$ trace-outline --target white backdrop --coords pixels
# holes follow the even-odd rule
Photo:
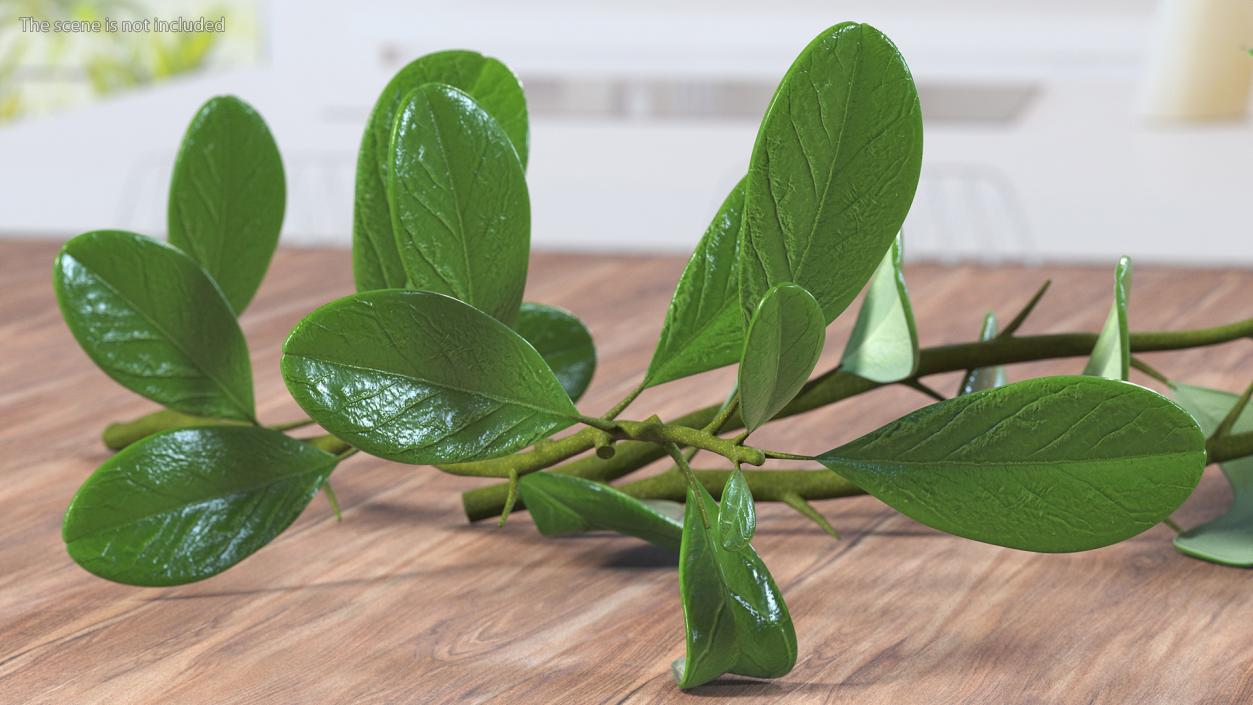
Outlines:
[[[928,120],[922,185],[905,230],[910,257],[1110,261],[1126,251],[1144,260],[1252,265],[1253,130],[1248,121],[1153,126],[1134,115],[1137,91],[1151,43],[1151,8],[1144,2],[922,2],[914,0],[687,2],[484,2],[354,3],[276,0],[262,6],[265,58],[257,68],[183,79],[70,112],[0,126],[0,235],[65,237],[87,229],[119,227],[163,235],[166,182],[181,132],[201,101],[216,93],[236,93],[261,110],[277,136],[289,175],[289,200],[284,243],[349,242],[355,150],[370,104],[391,73],[410,58],[442,48],[470,47],[503,58],[535,89],[530,180],[534,242],[540,247],[631,251],[690,249],[730,186],[743,174],[765,96],[798,51],[821,29],[844,18],[872,22],[896,40],[916,74]]]

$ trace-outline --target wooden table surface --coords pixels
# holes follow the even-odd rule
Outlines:
[[[782,505],[762,505],[757,546],[789,602],[799,639],[800,656],[794,672],[774,682],[724,679],[684,695],[674,688],[668,667],[683,651],[675,556],[630,538],[601,535],[558,540],[541,538],[524,512],[503,528],[465,523],[458,494],[476,481],[357,455],[333,476],[344,514],[339,524],[321,496],[284,535],[236,568],[203,583],[171,589],[143,589],[105,583],[72,564],[58,535],[62,512],[77,486],[108,454],[98,440],[105,422],[146,412],[153,407],[112,383],[82,354],[60,320],[49,283],[54,244],[18,241],[0,244],[0,666],[0,703],[390,703],[415,702],[644,703],[731,699],[795,703],[1253,703],[1253,573],[1186,558],[1174,551],[1163,526],[1114,547],[1076,555],[1036,555],[943,536],[863,497],[817,504],[844,535],[837,542]],[[681,258],[538,255],[533,265],[527,298],[568,307],[588,323],[599,345],[600,367],[582,407],[597,414],[625,394],[645,369]],[[1023,332],[1096,330],[1107,315],[1113,264],[1103,268],[910,266],[907,270],[924,345],[971,339],[988,306],[1007,319],[1047,276],[1055,286]],[[285,332],[313,307],[351,291],[350,258],[344,250],[283,250],[242,323],[252,348],[260,417],[275,422],[300,416],[276,370]],[[1253,315],[1253,271],[1176,271],[1143,264],[1137,271],[1131,311],[1133,330],[1211,325]],[[762,431],[764,446],[814,453],[844,441],[927,401],[913,391],[882,390]],[[1253,342],[1241,341],[1216,348],[1146,356],[1158,368],[1194,383],[1239,389],[1253,376]],[[723,397],[734,373],[724,370],[647,392],[625,416],[672,415]],[[1223,510],[1229,493],[1213,468],[1176,518],[1190,526]],[[1011,378],[1081,369],[1082,360],[1011,366]],[[850,320],[832,325],[824,369],[839,355]],[[956,374],[929,380],[951,392]]]

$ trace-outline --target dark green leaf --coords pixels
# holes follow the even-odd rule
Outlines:
[[[676,287],[645,381],[646,386],[653,386],[734,363],[742,353],[744,325],[740,310],[735,261],[744,197],[744,180],[741,180],[724,201],[687,264]]]
[[[518,484],[521,496],[539,531],[546,536],[570,535],[596,530],[606,530],[636,537],[665,548],[679,550],[682,530],[682,520],[663,510],[625,494],[607,485],[570,475],[544,472],[525,475]]]
[[[1233,499],[1230,508],[1222,515],[1204,524],[1177,535],[1174,544],[1181,552],[1199,558],[1227,565],[1253,568],[1253,456],[1222,462],[1221,468],[1232,489]],[[1175,384],[1175,397],[1193,416],[1207,436],[1213,434],[1238,399],[1236,395],[1221,391],[1188,385]],[[1253,431],[1253,407],[1247,407],[1241,413],[1232,429],[1233,434]]]
[[[467,94],[444,84],[425,84],[406,95],[396,116],[391,167],[388,178],[388,199],[393,217],[392,228],[409,287],[451,295],[511,325],[516,320],[526,278],[530,244],[530,211],[525,175],[506,134],[494,119]]]
[[[1007,382],[1007,377],[1003,366],[998,366],[971,369],[966,372],[958,389],[958,395],[965,395],[977,391],[1004,386]],[[980,342],[991,340],[997,336],[997,321],[994,312],[988,312],[984,319],[979,337]]]
[[[139,235],[122,231],[94,231],[74,238],[64,245],[54,265],[54,284],[63,317],[79,344],[103,371],[124,387],[177,411],[209,417],[251,420],[255,417],[249,353],[234,314],[219,288],[196,262],[174,248]]]
[[[528,123],[525,99],[521,86],[510,70],[498,60],[469,51],[437,52],[421,57],[401,69],[382,91],[372,111],[361,142],[357,165],[353,236],[353,269],[358,290],[405,287],[407,282],[392,230],[392,219],[386,195],[387,176],[392,157],[392,132],[402,99],[415,88],[428,83],[443,83],[466,92],[504,128],[524,165],[527,159]]]
[[[810,291],[822,306],[827,323],[833,320],[852,302],[891,245],[911,205],[919,177],[922,148],[922,122],[917,93],[909,70],[895,46],[879,31],[865,24],[843,23],[824,31],[800,54],[783,79],[767,111],[752,152],[746,186],[740,284],[744,316],[750,315],[766,291],[776,283],[795,282]]]
[[[522,303],[515,329],[538,351],[573,401],[577,401],[588,388],[596,367],[596,353],[594,343],[590,333],[578,318],[564,309],[537,303]]]
[[[281,367],[288,389],[302,408],[331,434],[368,453],[395,461],[418,464],[455,463],[506,455],[571,424],[578,414],[569,397],[535,349],[513,330],[475,308],[443,294],[419,291],[387,290],[360,293],[329,303],[311,313],[293,329],[285,344]]]
[[[1205,463],[1204,437],[1190,415],[1167,399],[1137,385],[1093,377],[1054,377],[1034,379],[955,398],[920,409],[855,441],[818,457],[824,465],[908,516],[944,532],[990,543],[1040,552],[1063,552],[1093,549],[1126,539],[1156,525],[1188,497],[1199,479]]]
[[[1131,260],[1127,257],[1122,257],[1117,264],[1114,291],[1114,302],[1109,312],[1106,323],[1100,333],[1090,358],[1084,370],[1084,374],[1122,380],[1128,380],[1130,361],[1130,349],[1128,329],[1127,309],[1131,286]]]
[[[902,270],[901,240],[898,236],[873,275],[857,319],[845,349],[840,366],[846,371],[879,383],[895,382],[912,376],[917,368],[919,357],[918,339],[911,303]]]
[[[215,427],[172,431],[152,436],[124,449],[99,467],[76,493],[66,513],[62,533],[70,556],[86,570],[109,580],[133,585],[166,586],[201,580],[220,573],[260,549],[290,525],[308,504],[336,465],[336,457],[272,430],[253,427]]]
[[[780,678],[793,668],[797,653],[795,632],[784,600],[767,568],[749,544],[735,551],[726,549],[717,521],[706,526],[705,517],[718,517],[719,506],[703,487],[698,494],[689,488],[680,557],[679,584],[685,619],[686,655],[673,664],[674,675],[680,688],[692,688],[708,682],[725,673],[761,678]]]
[[[250,105],[233,96],[218,96],[205,103],[194,117],[184,137],[172,174],[167,215],[170,242],[195,259],[218,283],[236,313],[244,311],[262,281],[278,241],[285,208],[285,176],[279,150],[264,120]]]
[[[741,398],[741,414],[747,430],[753,431],[771,419],[797,394],[814,368],[821,354],[825,338],[825,323],[821,309],[816,300],[804,289],[794,284],[779,284],[772,288],[762,299],[749,324],[739,372],[739,387]]]
[[[753,496],[741,469],[736,468],[729,477],[722,493],[718,516],[718,529],[723,548],[729,551],[737,551],[748,545],[754,535],[756,527],[756,517]]]

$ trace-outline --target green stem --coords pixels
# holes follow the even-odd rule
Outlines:
[[[992,340],[930,347],[920,351],[918,377],[973,368],[1089,355],[1098,335],[1089,332],[1033,336],[996,338]],[[1195,330],[1133,333],[1129,336],[1131,351],[1138,352],[1173,350],[1215,345],[1243,338],[1253,338],[1252,318],[1230,324]],[[612,481],[665,456],[665,451],[654,444],[623,442],[618,445],[613,459],[584,458],[557,467],[551,470],[602,482]],[[878,384],[836,368],[811,380],[797,397],[776,418],[802,413],[886,386]],[[546,468],[591,449],[596,429],[587,429],[528,452],[475,464],[499,471],[493,476],[506,477],[506,468],[515,467],[520,475]],[[473,489],[462,495],[468,519],[475,521],[499,515],[508,490],[502,484]],[[723,405],[718,403],[689,413],[674,420],[672,424],[698,429],[710,423]],[[743,427],[737,414],[732,414],[717,432],[725,432]],[[1253,454],[1252,446],[1244,455]]]
[[[268,426],[269,429],[282,432],[283,431],[293,430],[312,425],[315,423],[313,419],[309,418],[305,418]]]
[[[633,402],[646,388],[645,382],[638,385],[613,407],[603,415],[602,419],[607,420],[613,420]]]
[[[1207,459],[1209,463],[1220,463],[1253,455],[1253,431],[1236,434],[1230,434],[1220,437],[1212,437],[1206,442]]]
[[[866,494],[863,490],[829,470],[823,468],[810,470],[742,470],[755,501],[772,502],[786,502],[789,495],[797,495],[809,500],[832,499]],[[640,499],[662,499],[682,502],[686,495],[686,481],[680,472],[673,470],[616,486],[622,492]],[[719,469],[693,469],[693,475],[717,500],[732,471]]]
[[[664,447],[671,456],[689,488],[697,491],[696,497],[699,497],[700,482],[676,443],[665,443]],[[698,500],[696,503],[703,523],[707,530],[712,524],[705,502]]]
[[[167,409],[162,409],[136,418],[130,421],[110,423],[102,433],[102,440],[110,450],[120,450],[135,442],[155,433],[171,430],[194,427],[248,425],[243,421],[197,416]]]

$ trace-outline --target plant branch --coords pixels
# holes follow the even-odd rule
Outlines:
[[[1017,337],[999,337],[992,340],[930,347],[921,350],[916,378],[940,373],[961,371],[972,368],[1089,355],[1098,337],[1091,332]],[[1182,331],[1137,332],[1129,335],[1132,352],[1176,350],[1215,345],[1243,338],[1253,338],[1252,318],[1220,326]],[[612,481],[665,456],[665,451],[653,444],[626,441],[619,444],[613,459],[585,458],[556,467],[551,470],[602,482]],[[836,368],[812,379],[797,397],[776,418],[802,413],[886,386],[878,384]],[[531,451],[476,464],[501,470],[499,477],[507,476],[504,470],[512,466],[521,474],[546,468],[591,449],[595,429],[586,429],[564,439],[539,444]],[[508,492],[504,484],[473,489],[463,494],[463,502],[468,518],[473,521],[499,515]],[[674,420],[671,425],[704,428],[715,416],[723,404],[716,404],[688,413]],[[1231,453],[1242,448],[1234,436],[1223,440],[1218,452]],[[743,427],[737,414],[732,414],[717,431],[724,432]],[[1226,458],[1253,455],[1253,438],[1247,450]]]

